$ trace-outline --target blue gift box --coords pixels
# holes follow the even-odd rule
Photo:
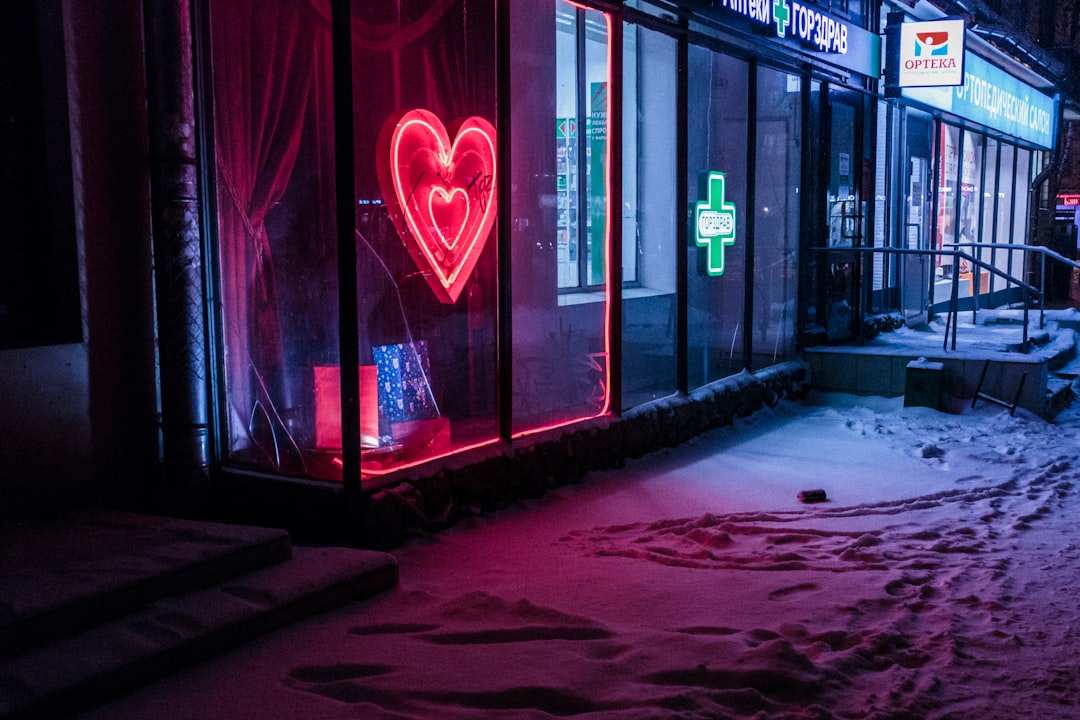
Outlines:
[[[430,386],[430,367],[426,344],[423,340],[408,344],[393,344],[373,347],[373,359],[377,369],[379,414],[381,419],[391,422],[414,421],[438,417],[439,413]]]

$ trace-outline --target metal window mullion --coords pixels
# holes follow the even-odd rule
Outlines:
[[[744,220],[744,238],[743,251],[744,255],[743,358],[742,366],[746,369],[752,369],[753,347],[753,312],[755,259],[754,254],[754,236],[756,221],[756,183],[757,93],[757,62],[752,58],[748,64],[747,101],[747,135],[746,166],[748,170],[746,177],[746,210]]]
[[[513,227],[512,209],[510,199],[513,186],[511,168],[512,161],[511,142],[511,63],[509,3],[505,0],[496,4],[496,50],[498,61],[496,68],[496,127],[499,179],[496,191],[500,200],[497,209],[497,251],[498,299],[496,371],[496,401],[498,432],[501,439],[509,442],[513,431],[513,409],[512,342],[513,312],[511,250]]]
[[[576,111],[578,126],[578,145],[576,149],[577,175],[577,224],[576,239],[578,248],[577,259],[578,289],[584,290],[589,287],[589,241],[590,237],[588,223],[590,215],[588,205],[591,178],[587,174],[588,167],[587,152],[589,140],[590,122],[587,87],[586,50],[586,27],[585,10],[577,8],[575,18],[575,34],[576,48],[575,57]]]
[[[689,119],[688,100],[689,40],[684,31],[677,39],[676,104],[676,199],[675,204],[676,230],[675,264],[676,270],[676,383],[678,392],[685,394],[689,392],[688,357],[688,316],[689,262],[687,249],[689,232],[687,210],[689,206],[688,187],[688,125]],[[682,18],[681,24],[685,30],[688,21]]]
[[[351,42],[351,3],[347,0],[333,0],[331,7],[331,26],[333,77],[333,106],[335,177],[335,208],[338,262],[339,350],[341,390],[342,476],[346,508],[351,520],[358,521],[361,515],[354,512],[363,497],[360,461],[359,360],[359,327],[357,301],[358,284],[356,270],[354,165],[353,158],[353,98]]]
[[[932,247],[936,244],[938,221],[939,200],[942,165],[940,156],[941,150],[941,135],[943,124],[940,117],[935,117],[933,124],[934,131],[933,140],[933,155],[931,171],[932,180],[930,242]],[[931,268],[929,273],[928,288],[928,298],[927,321],[930,321],[935,294],[936,272],[939,256],[933,255]]]

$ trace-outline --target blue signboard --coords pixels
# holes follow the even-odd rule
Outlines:
[[[923,88],[903,88],[903,96],[923,103],[1047,149],[1054,146],[1056,114],[1055,100],[1000,69],[973,53],[969,53],[965,62],[963,84],[955,87]]]

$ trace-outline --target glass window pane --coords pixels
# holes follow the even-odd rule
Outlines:
[[[863,214],[857,205],[862,199],[858,197],[858,189],[855,185],[858,170],[856,153],[857,111],[855,106],[843,101],[833,101],[830,93],[831,130],[829,158],[830,168],[828,198],[829,245],[850,247],[861,235],[857,224]]]
[[[986,138],[986,145],[983,196],[983,212],[981,241],[985,243],[991,243],[995,241],[994,228],[994,219],[996,215],[997,205],[996,200],[998,157],[998,141],[993,138]]]
[[[998,218],[1003,210],[1000,194],[1000,168],[1003,146],[998,140],[991,138],[988,141],[985,189],[987,197],[984,207],[984,218],[983,237],[995,245],[1001,241],[998,231]],[[1002,283],[995,273],[991,273],[989,284],[989,291],[992,296],[996,288],[1000,290]],[[990,252],[991,263],[995,268],[999,267],[999,257],[1001,253],[997,247],[993,247]],[[992,297],[990,303],[995,303]]]
[[[954,250],[958,237],[958,190],[960,167],[960,145],[961,129],[950,125],[941,124],[938,164],[937,193],[937,222],[935,248],[943,250]],[[949,256],[938,256],[936,276],[939,285],[934,298],[948,298],[951,291],[949,280],[953,270],[953,258]]]
[[[607,411],[607,299],[603,290],[560,294],[570,256],[567,237],[572,229],[566,215],[573,209],[587,207],[597,193],[607,203],[606,183],[590,188],[590,182],[576,183],[575,177],[606,179],[606,173],[583,167],[594,161],[603,165],[606,154],[606,106],[601,105],[606,88],[606,41],[609,17],[603,13],[583,10],[564,0],[513,4],[509,18],[512,52],[510,72],[511,154],[511,216],[514,222],[510,231],[512,294],[512,430],[517,434]],[[594,63],[596,57],[603,57],[602,73],[594,65],[581,81],[580,71],[574,94],[582,100],[574,111],[564,110],[562,81],[571,66],[581,68],[581,62]],[[599,239],[582,238],[590,220],[577,214],[579,249]],[[577,37],[576,52],[568,54],[561,49],[565,33]],[[574,255],[575,267],[590,270],[587,252]],[[587,132],[583,108],[596,109],[592,130]],[[567,153],[569,138],[586,143],[583,149]],[[602,228],[606,247],[607,222],[596,222],[592,229]]]
[[[963,153],[961,167],[960,200],[958,223],[958,235],[959,249],[968,254],[974,254],[977,250],[972,244],[978,242],[980,221],[979,206],[981,196],[983,139],[981,135],[964,130]],[[959,287],[959,297],[970,297],[976,290],[976,281],[981,282],[981,274],[976,274],[968,261],[963,259],[960,268],[961,275]]]
[[[748,72],[747,62],[692,44],[689,49],[688,172],[691,205],[705,202],[725,217],[733,204],[735,216],[733,237],[715,236],[689,245],[688,318],[689,331],[687,355],[689,385],[694,388],[741,371],[745,366],[743,346],[745,222],[738,222],[739,214],[746,212]],[[723,182],[710,182],[713,173],[723,173]],[[692,221],[689,234],[695,239],[695,227]]]
[[[995,239],[994,235],[995,215],[997,211],[996,196],[998,142],[993,138],[986,138],[986,145],[982,193],[982,217],[980,230],[981,234],[980,239],[982,243],[993,243]],[[992,264],[995,256],[995,249],[980,249],[978,256],[984,261]],[[988,293],[993,281],[993,277],[988,277],[985,283],[980,285],[980,292]]]
[[[996,222],[997,234],[997,243],[1008,244],[1012,242],[1012,216],[1014,177],[1015,146],[1002,142],[1000,149],[998,191],[998,205]],[[999,250],[995,258],[995,266],[1007,274],[1011,274],[1012,269],[1013,253],[1005,250]],[[997,290],[1004,289],[1003,281],[994,286]]]
[[[607,106],[608,76],[607,17],[602,13],[582,9],[571,3],[560,0],[556,5],[556,37],[557,129],[559,162],[558,179],[559,226],[557,231],[559,278],[559,287],[567,289],[602,286],[604,282],[607,223]]]
[[[556,128],[557,178],[556,195],[558,206],[557,230],[558,288],[575,288],[580,286],[581,231],[580,214],[581,185],[578,180],[581,169],[580,142],[581,135],[578,84],[578,14],[575,7],[560,2],[556,7],[555,35],[556,113]]]
[[[608,145],[608,101],[609,79],[608,28],[609,17],[600,12],[583,10],[585,35],[585,82],[587,105],[584,109],[587,146],[586,153],[585,175],[588,192],[585,247],[586,251],[584,275],[588,286],[595,287],[605,283],[605,271],[609,216],[607,159]]]
[[[757,71],[757,123],[755,183],[754,268],[754,302],[753,367],[766,366],[793,357],[795,349],[796,293],[799,217],[801,126],[801,82],[798,76],[763,67]]]
[[[318,367],[338,367],[337,262],[334,211],[329,20],[293,3],[264,4],[249,0],[215,0],[210,7],[214,77],[217,200],[223,330],[229,461],[279,472],[340,479],[340,470],[323,447],[340,443],[340,421],[320,422],[328,398],[319,399]]]
[[[626,26],[624,35],[623,158],[623,255],[622,404],[624,409],[676,391],[675,321],[676,317],[676,229],[680,214],[676,207],[677,124],[676,117],[677,44],[674,38],[636,26]]]
[[[888,182],[889,175],[888,170],[895,162],[890,154],[896,146],[896,139],[889,136],[890,129],[897,127],[895,121],[890,122],[890,114],[895,117],[896,109],[883,101],[878,100],[877,107],[876,161],[874,176],[875,195],[874,200],[874,224],[871,243],[875,247],[883,247],[887,245],[886,224],[890,216],[890,211],[886,204],[886,193],[893,192]],[[894,257],[883,255],[869,255],[867,259],[872,267],[872,282],[873,296],[877,301],[887,282],[886,273],[893,263]]]
[[[1012,229],[1012,244],[1027,244],[1027,236],[1031,158],[1031,151],[1023,148],[1016,148],[1015,199]],[[1014,257],[1012,261],[1013,275],[1020,280],[1028,280],[1025,275],[1027,263],[1035,262],[1035,258],[1021,249],[1013,252]]]
[[[353,7],[356,226],[359,335],[360,371],[360,418],[363,473],[373,475],[495,437],[495,244],[487,242],[494,233],[494,16],[489,2],[429,3],[406,19],[391,8],[371,4]],[[334,221],[333,140],[329,15],[298,4],[256,4],[247,0],[212,5],[223,315],[225,334],[231,459],[278,471],[325,478],[340,478],[341,429],[336,230]]]
[[[486,0],[433,1],[411,5],[409,14],[387,3],[352,3],[352,35],[354,147],[359,338],[361,379],[362,473],[371,476],[497,438],[496,393],[497,245],[496,241],[497,177],[495,21],[493,4]]]

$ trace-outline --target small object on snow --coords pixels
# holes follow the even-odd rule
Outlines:
[[[802,490],[798,494],[798,498],[801,502],[809,503],[824,502],[827,498],[825,490],[821,489]]]
[[[923,444],[920,449],[920,454],[922,458],[928,459],[945,457],[945,450],[941,448],[933,442]]]

